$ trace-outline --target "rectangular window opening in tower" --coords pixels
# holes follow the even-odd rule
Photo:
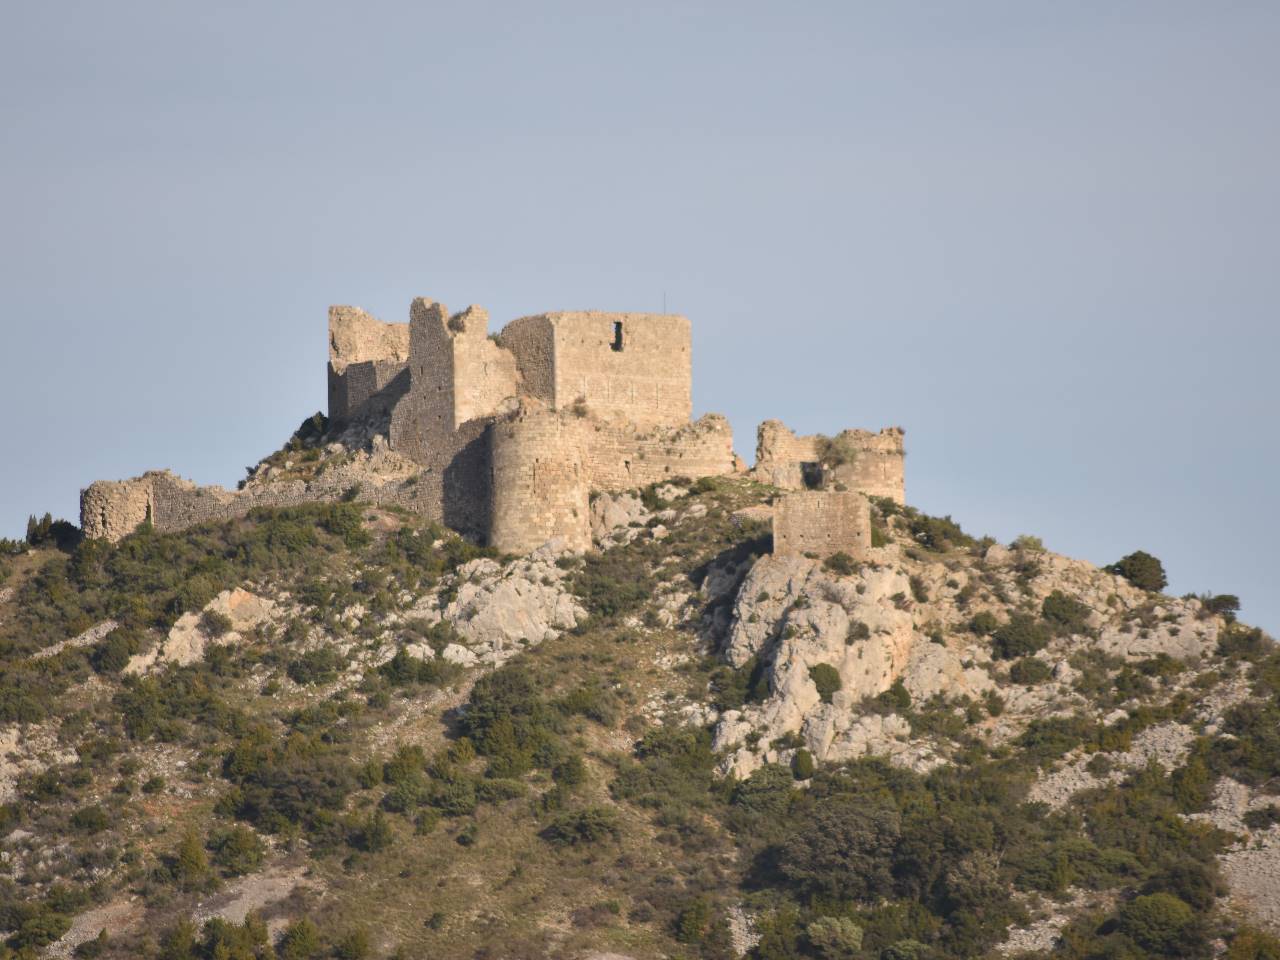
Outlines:
[[[613,334],[614,338],[611,347],[613,351],[621,352],[623,348],[623,324],[620,320],[613,323]]]

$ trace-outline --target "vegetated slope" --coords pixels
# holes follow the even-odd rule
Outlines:
[[[86,542],[65,553],[43,548],[6,558],[0,592],[0,930],[18,955],[249,957],[806,957],[917,960],[1026,952],[1067,957],[1276,957],[1280,913],[1280,657],[1268,637],[1231,621],[1231,599],[1165,598],[1116,575],[1046,552],[1030,537],[1009,548],[968,537],[953,522],[877,501],[870,561],[774,559],[759,508],[774,491],[739,479],[675,484],[592,503],[601,551],[584,558],[496,558],[417,518],[352,502],[255,513],[240,521],[162,536],[143,530],[115,546]],[[1153,587],[1142,558],[1123,572]]]

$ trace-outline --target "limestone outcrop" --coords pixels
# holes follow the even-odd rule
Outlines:
[[[462,566],[447,585],[444,605],[438,590],[415,606],[409,614],[435,624],[444,621],[454,628],[461,642],[448,645],[439,653],[442,658],[464,666],[479,664],[500,665],[528,647],[577,626],[587,615],[564,584],[565,572],[554,561],[563,551],[563,545],[552,543],[531,555],[503,564],[491,559],[476,559]]]
[[[728,663],[741,669],[755,661],[766,673],[769,695],[762,703],[727,712],[716,729],[715,748],[733,752],[725,767],[740,775],[784,755],[769,745],[773,740],[797,735],[818,760],[846,759],[868,753],[906,754],[910,748],[901,740],[910,730],[901,717],[864,714],[861,702],[884,692],[900,679],[914,700],[980,694],[993,685],[985,670],[964,666],[963,652],[931,643],[918,631],[904,599],[912,589],[907,574],[886,564],[867,564],[853,574],[841,577],[808,558],[773,556],[758,560],[742,582],[733,606],[733,617],[723,654]],[[833,668],[840,685],[825,703],[813,675],[815,669]]]
[[[221,592],[198,613],[193,612],[182,615],[169,631],[164,641],[149,652],[132,657],[124,669],[125,674],[138,674],[150,672],[171,665],[186,665],[202,660],[210,643],[237,644],[254,628],[271,619],[275,612],[275,602],[240,588]],[[225,634],[215,635],[210,632],[208,613],[224,619],[229,628]]]

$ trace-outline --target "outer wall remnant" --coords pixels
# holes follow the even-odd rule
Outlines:
[[[852,456],[848,462],[835,465],[823,462],[821,449],[824,438],[818,435],[798,436],[777,419],[762,422],[758,430],[757,456],[753,473],[759,481],[787,490],[802,490],[818,479],[824,489],[839,488],[892,499],[900,504],[905,502],[904,461],[904,431],[899,427],[888,427],[876,433],[860,430],[844,430],[831,440]]]
[[[851,492],[807,491],[785,495],[775,505],[773,524],[773,553],[780,556],[795,556],[812,555],[825,558],[839,552],[845,552],[855,559],[865,559],[871,547],[870,516],[870,502],[864,494]]]

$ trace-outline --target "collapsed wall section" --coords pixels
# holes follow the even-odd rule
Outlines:
[[[899,503],[905,503],[904,432],[900,427],[885,428],[877,433],[861,430],[845,430],[833,437],[818,435],[798,436],[777,419],[761,423],[758,433],[757,458],[753,473],[757,480],[786,490],[823,489],[856,491],[872,496],[887,497]]]
[[[330,421],[338,427],[362,415],[387,416],[408,385],[409,328],[407,324],[384,323],[357,307],[332,306],[329,311],[328,409]]]
[[[806,491],[783,496],[774,506],[773,525],[773,553],[779,556],[810,556],[825,558],[841,551],[856,559],[865,559],[871,547],[870,518],[870,504],[866,496],[856,492]]]

